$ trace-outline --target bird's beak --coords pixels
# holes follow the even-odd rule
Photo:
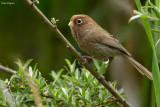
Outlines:
[[[68,25],[71,27],[74,27],[73,22],[71,20]]]

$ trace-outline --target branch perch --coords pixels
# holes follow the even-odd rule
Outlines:
[[[0,70],[6,71],[8,73],[15,74],[17,72],[9,68],[5,67],[1,65],[0,66]]]
[[[119,101],[123,106],[127,107],[131,107],[131,105],[120,95],[119,94],[114,88],[110,86],[108,82],[100,75],[96,72],[86,60],[86,59],[83,58],[80,53],[79,54],[76,50],[70,43],[63,35],[59,30],[56,25],[52,24],[46,17],[37,7],[32,1],[28,0],[24,0],[32,9],[33,10],[34,10],[37,15],[41,18],[44,23],[48,25],[51,30],[55,33],[57,37],[61,39],[66,45],[67,43],[67,45],[70,50],[79,61],[79,62],[83,64],[85,68],[89,70],[96,79],[107,89],[108,89],[113,96],[118,99],[118,103]]]

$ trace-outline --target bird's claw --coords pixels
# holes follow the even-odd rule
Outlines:
[[[87,63],[87,59],[85,58],[84,57],[82,61],[79,61],[78,59],[78,63],[83,65]]]

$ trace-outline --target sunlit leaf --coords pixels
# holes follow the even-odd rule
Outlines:
[[[129,23],[132,21],[141,17],[140,15],[134,15],[136,16],[132,16],[129,20]]]
[[[154,29],[150,29],[154,32],[160,33],[160,30]]]
[[[29,61],[28,59],[24,65],[24,70],[27,66],[28,68],[28,66],[31,62],[33,59],[29,59]]]

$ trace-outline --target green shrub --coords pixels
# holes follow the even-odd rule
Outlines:
[[[119,99],[115,99],[108,90],[97,81],[90,72],[83,67],[81,68],[77,68],[76,65],[76,60],[72,63],[68,60],[66,58],[66,62],[68,66],[56,72],[52,71],[50,75],[53,79],[52,83],[47,81],[41,74],[38,70],[36,65],[32,68],[31,66],[27,67],[31,61],[32,60],[28,60],[22,67],[22,64],[18,63],[19,71],[10,78],[10,80],[6,79],[4,83],[1,79],[0,84],[1,88],[0,89],[0,105],[6,106],[6,107],[10,105],[22,107],[35,106],[35,101],[39,96],[32,92],[37,89],[41,99],[42,99],[43,105],[51,107],[66,107],[70,106],[75,107],[80,107],[84,106],[88,107],[93,106],[122,106],[116,101]],[[106,65],[105,63],[99,63],[98,61],[94,60],[95,69],[97,69],[99,73],[103,71]],[[120,89],[116,91],[125,98],[123,89]],[[115,88],[116,86],[116,82],[112,82],[114,83],[109,83]],[[8,100],[8,97],[5,95],[7,94],[9,95],[11,100]],[[35,84],[30,82],[35,80]],[[64,71],[68,71],[65,74]],[[9,103],[11,102],[12,104]]]

